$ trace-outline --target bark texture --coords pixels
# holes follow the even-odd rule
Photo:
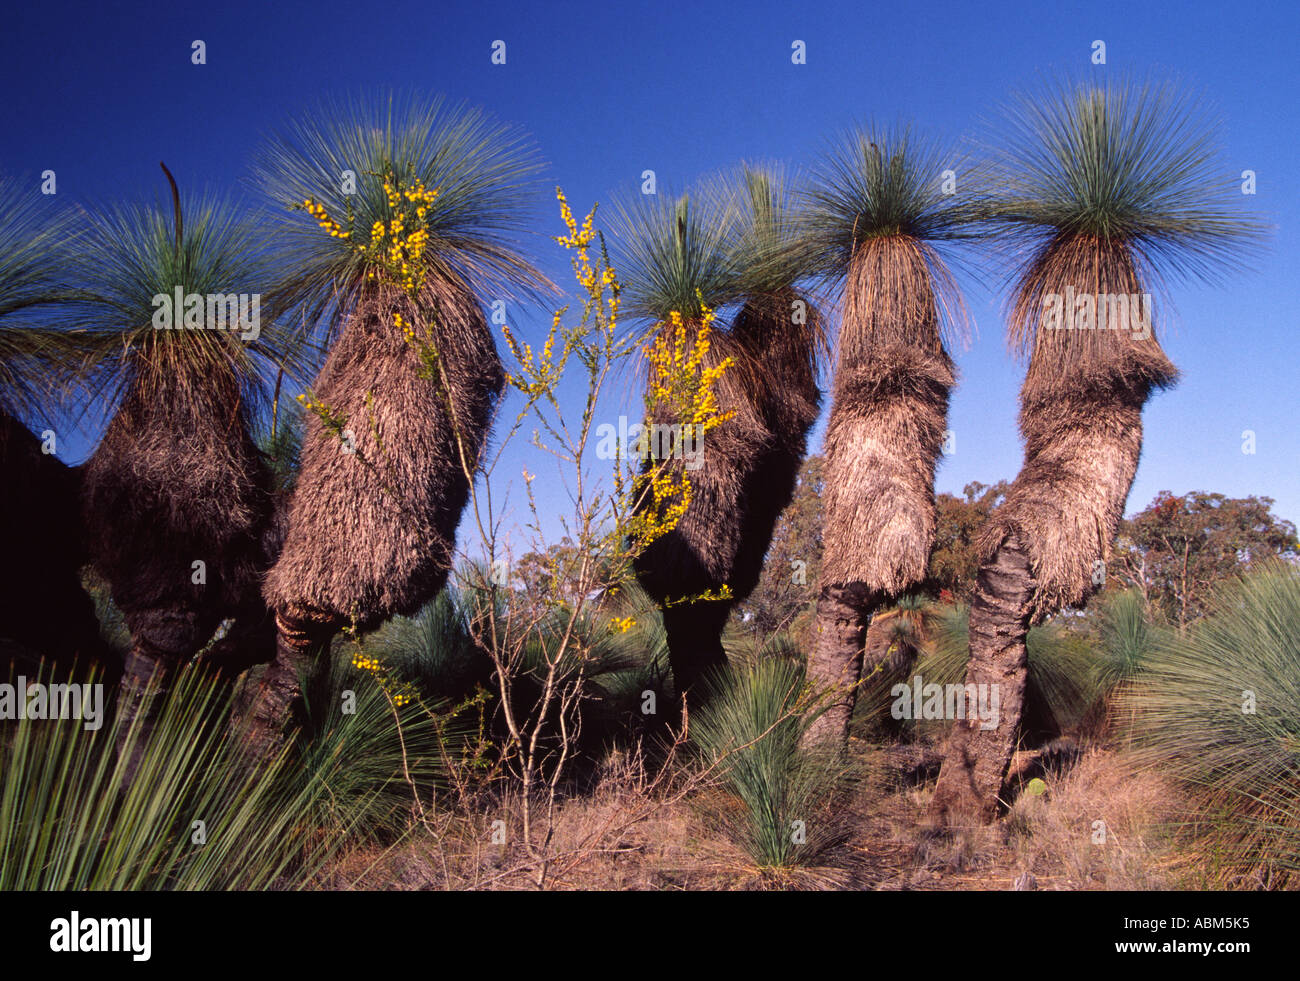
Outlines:
[[[135,780],[156,721],[158,703],[168,692],[176,665],[165,651],[154,648],[141,636],[135,640],[127,656],[117,695],[117,725],[115,744],[119,761],[123,768],[122,787],[129,787]]]
[[[881,594],[872,591],[860,583],[844,585],[827,585],[822,588],[818,599],[813,651],[809,664],[809,679],[818,690],[834,690],[827,709],[811,726],[806,737],[807,743],[837,741],[842,745],[847,743],[849,723],[856,700],[857,686],[861,675],[866,637],[873,611],[880,602]]]
[[[997,816],[1001,789],[1016,744],[1028,673],[1025,637],[1029,625],[1036,585],[1031,574],[1029,551],[1012,534],[981,569],[969,621],[971,651],[965,683],[995,686],[989,690],[998,692],[998,724],[985,730],[986,720],[969,718],[956,721],[927,818],[936,825],[951,826],[990,822]]]
[[[252,678],[238,699],[232,717],[232,724],[244,746],[245,754],[250,762],[271,759],[281,751],[300,718],[302,690],[300,679],[316,657],[326,650],[340,625],[334,621],[318,618],[303,611],[279,611],[275,617],[277,649],[275,658],[258,677]]]

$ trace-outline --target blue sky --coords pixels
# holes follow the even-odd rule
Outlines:
[[[577,211],[635,188],[644,169],[655,169],[661,186],[679,187],[742,159],[778,159],[794,169],[812,162],[827,137],[859,120],[905,121],[953,141],[977,132],[1010,92],[1058,72],[1173,75],[1206,94],[1223,120],[1225,177],[1254,169],[1259,191],[1247,204],[1277,228],[1269,249],[1247,272],[1218,287],[1175,289],[1176,323],[1160,325],[1167,351],[1183,372],[1182,384],[1150,402],[1145,414],[1146,442],[1128,511],[1140,510],[1160,489],[1271,495],[1281,516],[1300,521],[1300,402],[1295,395],[1295,289],[1300,280],[1296,146],[1298,96],[1294,55],[1300,8],[1288,4],[1229,7],[1208,3],[785,4],[688,3],[355,4],[326,0],[294,10],[267,3],[26,4],[8,11],[0,46],[0,171],[29,178],[54,168],[61,204],[155,197],[164,189],[157,162],[164,159],[184,187],[239,191],[257,140],[325,94],[397,86],[468,100],[531,132],[548,164],[537,191],[529,248],[541,267],[566,288],[571,281],[564,253],[544,236],[560,232],[551,189],[560,183]],[[949,414],[957,448],[941,464],[937,489],[958,493],[967,482],[1012,478],[1022,461],[1014,414],[1023,369],[1008,355],[1002,337],[1002,289],[962,278],[978,333],[957,357],[962,377]],[[511,310],[512,323],[528,338],[549,323],[548,310]],[[543,466],[523,451],[503,460],[504,476]],[[639,405],[633,393],[602,403],[603,420]],[[62,455],[73,463],[90,452],[90,437],[69,439]],[[538,483],[543,509],[559,506],[559,483]],[[1090,65],[1092,41],[1106,41],[1107,65]],[[207,65],[190,64],[191,41],[206,42]],[[490,64],[491,44],[506,41],[507,64]],[[791,43],[806,42],[807,64],[791,64]],[[1242,453],[1244,430],[1255,432],[1256,453]]]

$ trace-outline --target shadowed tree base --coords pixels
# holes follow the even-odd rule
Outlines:
[[[152,647],[147,641],[137,640],[126,656],[116,702],[117,725],[115,741],[119,761],[124,761],[122,788],[130,787],[137,775],[157,718],[157,703],[168,690],[176,662],[168,653]],[[151,678],[154,683],[153,691],[148,691]]]
[[[277,632],[276,655],[257,681],[249,686],[241,696],[232,716],[231,725],[237,732],[250,761],[263,760],[276,756],[286,744],[301,705],[302,691],[300,679],[316,653],[327,649],[338,627],[331,619],[280,611],[275,618]]]
[[[133,723],[137,730],[126,766],[123,786],[129,785],[138,771],[141,759],[156,721],[158,699],[164,697],[176,672],[215,629],[218,621],[214,614],[203,615],[185,606],[143,608],[124,608],[123,615],[132,638],[132,647],[125,659],[117,700],[117,746],[119,757],[127,750],[126,742]],[[151,677],[155,679],[153,694],[147,694],[146,689]]]
[[[711,676],[727,667],[727,657],[720,638],[733,605],[724,601],[707,601],[669,606],[662,611],[671,668],[678,699],[686,694],[691,712],[703,707],[709,701]]]
[[[805,738],[807,744],[835,740],[842,746],[847,744],[849,725],[855,703],[859,678],[862,671],[866,636],[872,615],[882,597],[862,583],[828,585],[821,588],[817,606],[813,648],[808,671],[809,680],[820,691],[834,689],[836,693],[825,712],[811,725]]]
[[[1014,534],[1009,536],[980,571],[969,619],[970,655],[966,677],[966,684],[998,686],[988,690],[998,692],[998,725],[990,729],[981,728],[979,720],[968,718],[955,723],[926,820],[932,826],[955,826],[991,823],[998,815],[1001,789],[1014,750],[1021,717],[1028,671],[1025,639],[1031,615],[1031,602],[1035,589],[1028,552]]]
[[[15,642],[58,668],[103,666],[105,682],[116,683],[123,661],[101,638],[92,600],[82,587],[78,569],[86,562],[84,529],[77,517],[81,470],[64,465],[55,455],[42,453],[42,442],[9,413],[0,408],[0,538],[10,559],[0,571],[0,637]]]
[[[117,727],[116,746],[119,758],[130,749],[130,758],[125,765],[123,786],[129,786],[138,771],[142,757],[156,722],[159,700],[165,697],[179,668],[191,660],[195,651],[216,628],[215,615],[200,615],[189,609],[153,610],[130,614],[127,618],[133,637],[133,646],[125,658],[116,701]],[[248,608],[239,614],[226,636],[214,644],[198,663],[232,684],[239,673],[258,661],[266,662],[274,651],[275,638],[274,623],[264,609]],[[128,738],[133,724],[137,733],[128,748]],[[152,694],[147,691],[151,677],[154,681]]]
[[[223,638],[215,642],[202,658],[201,663],[233,684],[242,673],[259,664],[267,664],[273,660],[277,651],[277,633],[274,613],[261,606],[252,606],[237,612],[229,630]]]

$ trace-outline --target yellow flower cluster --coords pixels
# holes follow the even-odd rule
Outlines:
[[[693,490],[687,471],[681,468],[658,465],[639,475],[632,483],[630,496],[635,509],[623,532],[635,554],[674,530],[690,506]]]
[[[416,337],[413,325],[406,321],[399,312],[394,312],[393,316],[394,320],[394,326],[400,330],[408,343],[415,343]]]
[[[600,286],[612,287],[612,295],[608,301],[611,324],[617,320],[620,290],[615,271],[602,251],[601,271],[598,277],[589,255],[590,247],[597,237],[594,228],[595,207],[589,212],[580,229],[577,224],[563,191],[557,187],[556,195],[561,207],[561,216],[569,232],[567,236],[558,236],[554,239],[567,250],[577,250],[573,265],[578,281],[594,299],[598,294],[597,280]]]
[[[517,341],[507,324],[502,326],[503,335],[514,357],[520,364],[522,375],[507,374],[507,382],[531,397],[540,397],[553,389],[560,379],[563,371],[563,360],[555,357],[554,342],[561,329],[562,311],[557,311],[540,356],[535,353],[529,343]],[[528,376],[529,381],[523,379],[521,375]]]
[[[703,365],[711,347],[712,325],[717,317],[714,310],[702,305],[700,323],[693,339],[689,337],[687,323],[679,311],[670,312],[669,320],[657,334],[651,346],[644,349],[649,363],[651,377],[647,400],[651,415],[662,415],[662,409],[679,424],[700,426],[703,434],[731,418],[732,413],[721,413],[715,386],[725,372],[735,364],[729,356],[708,369]]]
[[[363,670],[373,672],[381,670],[381,663],[376,659],[369,657],[358,651],[353,655],[352,662],[353,667]]]
[[[411,703],[414,698],[409,685],[404,685],[399,689],[395,689],[382,664],[378,659],[368,656],[358,649],[353,655],[351,662],[355,668],[366,671],[373,675],[376,681],[392,700],[394,705],[400,708]]]
[[[397,279],[403,290],[413,297],[418,293],[423,282],[423,271],[422,257],[429,240],[426,224],[429,209],[439,194],[437,189],[430,190],[417,178],[410,187],[403,187],[391,175],[384,178],[383,187],[391,217],[387,223],[377,220],[372,224],[369,244],[361,250],[378,261]],[[369,274],[372,280],[375,276],[373,269]],[[408,234],[408,222],[412,229]]]
[[[428,189],[419,178],[406,187],[389,172],[383,175],[383,188],[390,218],[386,221],[377,220],[371,225],[369,242],[354,246],[393,277],[408,295],[415,297],[423,284],[423,256],[430,237],[427,225],[429,211],[440,191]],[[300,204],[331,237],[351,241],[353,217],[349,211],[347,230],[329,215],[326,208],[314,199],[307,197]],[[377,270],[372,269],[366,273],[369,280],[377,279]]]
[[[332,238],[350,239],[350,231],[344,231],[339,224],[330,218],[325,207],[311,198],[305,198],[301,205],[316,219],[320,227],[328,232]]]
[[[627,633],[638,622],[631,616],[619,618],[611,618],[611,627],[620,633]]]
[[[689,605],[701,602],[723,601],[735,599],[734,595],[729,584],[724,584],[717,590],[706,590],[698,594],[682,597],[666,599],[662,604],[666,607],[671,607],[683,605]]]
[[[701,302],[701,314],[692,338],[687,319],[674,310],[645,351],[650,376],[646,399],[648,420],[695,427],[697,438],[727,421],[733,414],[720,412],[716,389],[719,379],[735,363],[728,356],[712,367],[704,367],[711,347],[711,330],[717,314]],[[630,496],[634,512],[625,532],[634,551],[642,549],[672,531],[684,516],[693,498],[689,470],[666,462],[649,465],[632,483]]]
[[[577,253],[571,261],[576,277],[586,291],[582,322],[578,327],[565,328],[562,321],[567,309],[556,310],[547,336],[540,353],[534,351],[529,343],[518,341],[508,327],[503,327],[503,335],[513,357],[519,364],[518,373],[507,373],[507,382],[533,399],[554,398],[554,392],[570,356],[577,352],[586,365],[592,364],[598,350],[606,357],[613,356],[621,287],[602,244],[599,258],[593,261],[589,249],[598,236],[594,229],[594,205],[579,228],[562,189],[556,188],[556,195],[568,235],[555,237],[556,242]]]

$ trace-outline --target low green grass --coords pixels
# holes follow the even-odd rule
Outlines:
[[[245,766],[223,723],[230,699],[228,688],[195,668],[181,672],[170,691],[157,697],[158,719],[146,736],[137,720],[125,735],[127,750],[141,743],[141,763],[135,780],[123,787],[123,767],[114,749],[120,723],[110,716],[97,731],[86,731],[81,721],[24,720],[5,723],[0,734],[0,890],[288,889],[306,886],[335,854],[339,840],[321,835],[313,818],[323,787],[315,780],[291,780],[287,753],[254,767]],[[27,683],[55,681],[47,671]]]

